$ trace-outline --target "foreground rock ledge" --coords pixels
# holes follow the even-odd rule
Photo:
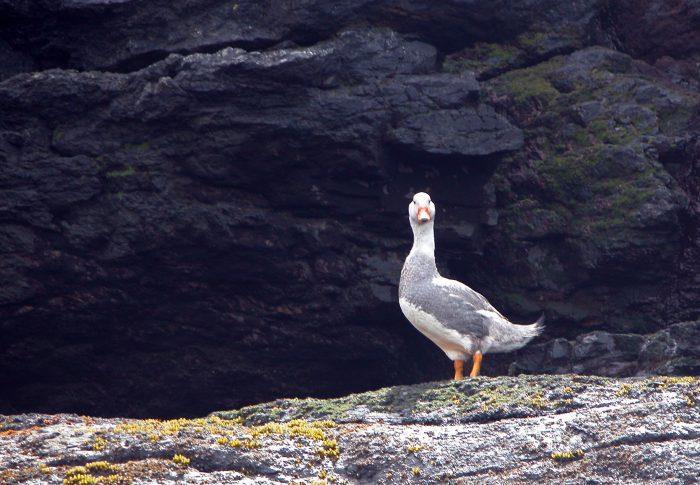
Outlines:
[[[483,378],[395,387],[334,399],[288,399],[214,414],[206,418],[164,421],[90,418],[76,415],[5,415],[0,423],[0,482],[5,483],[340,483],[386,483],[556,482],[618,483],[659,480],[669,483],[692,483],[700,466],[700,382],[697,377],[657,377],[642,379],[615,379],[570,375]]]

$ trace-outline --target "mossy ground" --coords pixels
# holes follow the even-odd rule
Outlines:
[[[285,399],[248,407],[233,411],[218,412],[213,415],[224,420],[240,420],[248,424],[257,424],[298,419],[324,419],[339,423],[362,422],[368,419],[383,419],[405,423],[438,421],[445,422],[461,422],[478,421],[501,416],[536,414],[543,412],[559,412],[574,408],[579,405],[575,399],[577,392],[588,386],[608,386],[613,381],[607,378],[588,376],[521,376],[515,377],[480,378],[446,382],[392,387],[335,399]],[[628,385],[639,391],[652,392],[669,385],[700,386],[696,378],[659,377],[631,381]]]

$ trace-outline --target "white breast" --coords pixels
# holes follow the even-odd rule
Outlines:
[[[451,360],[466,360],[473,352],[473,346],[470,338],[462,335],[455,330],[447,328],[440,323],[434,316],[428,313],[424,312],[421,308],[414,305],[404,298],[400,298],[399,301],[402,311],[406,318],[424,335],[432,341],[445,352]]]

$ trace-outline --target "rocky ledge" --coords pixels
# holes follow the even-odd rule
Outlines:
[[[108,483],[394,483],[549,482],[622,483],[656,481],[667,483],[691,483],[697,476],[700,457],[700,381],[695,377],[660,377],[617,379],[571,375],[552,376],[484,377],[457,382],[439,382],[387,388],[335,399],[286,399],[194,419],[157,420],[107,419],[65,414],[5,416],[0,424],[0,480],[4,483],[54,483],[75,484]]]

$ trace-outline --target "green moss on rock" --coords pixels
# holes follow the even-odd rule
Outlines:
[[[522,109],[535,103],[542,109],[557,99],[560,93],[550,82],[550,77],[554,71],[562,65],[563,59],[560,55],[550,60],[529,68],[511,71],[500,76],[491,83],[491,87],[496,95],[511,97],[517,109]]]
[[[568,387],[576,388],[578,384],[571,377],[551,376],[521,376],[514,377],[482,378],[394,387],[333,399],[284,399],[265,404],[246,407],[239,410],[218,412],[213,415],[225,419],[243,419],[247,425],[276,421],[281,418],[277,410],[282,409],[282,421],[297,419],[328,419],[338,422],[360,422],[373,415],[376,419],[398,420],[402,422],[478,421],[495,413],[503,416],[512,415],[527,415],[543,410],[558,410],[574,403],[561,401],[572,397],[562,395],[562,378]],[[585,381],[596,382],[597,378],[589,377]]]
[[[700,99],[653,84],[635,71],[629,58],[619,53],[592,49],[578,59],[560,56],[531,67],[511,71],[487,82],[486,89],[494,100],[509,99],[502,106],[525,128],[527,152],[505,160],[496,173],[501,198],[511,202],[501,210],[508,237],[528,239],[557,235],[578,237],[593,243],[603,250],[645,238],[639,231],[649,224],[657,225],[659,216],[653,211],[644,210],[645,205],[661,196],[667,203],[659,205],[670,213],[665,218],[672,218],[674,199],[670,194],[675,187],[648,147],[654,137],[682,127],[690,118],[690,114]],[[528,188],[524,193],[512,194],[519,187],[508,180],[512,164],[526,165],[531,183],[537,186],[536,195]],[[654,89],[654,95],[644,93]],[[680,109],[669,109],[670,104]]]
[[[443,69],[445,72],[456,73],[467,71],[473,71],[478,75],[488,75],[495,72],[502,72],[519,64],[522,62],[522,53],[517,47],[506,44],[484,43],[476,43],[473,47],[448,55],[443,64]]]

